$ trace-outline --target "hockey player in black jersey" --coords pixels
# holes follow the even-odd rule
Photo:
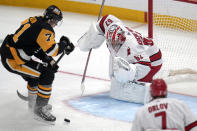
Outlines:
[[[53,122],[56,120],[56,117],[51,114],[49,110],[50,105],[48,104],[51,94],[52,88],[52,84],[55,76],[53,75],[58,71],[58,66],[55,61],[52,57],[56,56],[62,53],[66,53],[68,56],[74,49],[74,45],[70,41],[68,37],[64,36],[61,37],[58,43],[55,42],[55,33],[53,29],[58,23],[62,21],[63,16],[61,10],[53,5],[48,7],[45,11],[43,16],[39,16],[31,17],[22,22],[20,27],[16,31],[14,34],[10,34],[5,38],[1,47],[1,60],[4,67],[9,71],[16,74],[20,75],[27,82],[28,96],[29,101],[28,102],[29,107],[35,114],[41,118],[46,121]],[[32,55],[33,56],[41,60],[43,62],[38,62],[32,59]]]

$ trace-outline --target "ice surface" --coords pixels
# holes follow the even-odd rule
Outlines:
[[[53,114],[58,117],[56,123],[54,126],[43,124],[32,119],[32,117],[27,109],[27,103],[19,99],[16,94],[17,88],[22,94],[27,94],[26,84],[22,78],[17,75],[10,73],[3,68],[2,64],[0,64],[0,112],[0,131],[124,131],[129,131],[131,127],[131,123],[92,115],[88,113],[82,112],[70,106],[67,101],[72,99],[81,97],[81,91],[80,86],[83,72],[88,53],[89,52],[82,52],[76,47],[75,51],[68,56],[66,56],[59,62],[60,70],[57,74],[53,85],[52,94],[50,102],[53,106]],[[87,75],[92,76],[85,79],[85,91],[84,95],[91,95],[109,91],[108,70],[108,59],[109,53],[104,43],[99,49],[93,50],[90,58],[90,62],[88,66]],[[64,12],[63,15],[64,18],[61,26],[55,29],[56,33],[56,40],[58,41],[62,34],[69,37],[75,45],[78,39],[88,28],[91,23],[96,21],[98,17],[87,15]],[[27,8],[0,6],[0,29],[1,31],[0,40],[10,33],[14,33],[15,31],[23,20],[31,16],[41,15],[44,10]],[[190,95],[196,96],[196,86],[190,86],[188,83],[184,85],[173,85],[170,89],[170,91],[181,92],[181,90]],[[138,27],[137,30],[145,34],[146,32],[146,25],[142,25],[141,23],[136,23],[125,21],[126,24],[131,27]],[[65,117],[71,120],[70,125],[64,122]]]

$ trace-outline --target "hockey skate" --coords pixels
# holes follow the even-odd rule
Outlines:
[[[48,124],[56,124],[54,122],[56,121],[56,117],[51,114],[50,111],[49,109],[48,111],[48,107],[46,104],[45,106],[35,107],[34,113],[35,115],[34,119],[35,118],[37,120],[41,121]]]
[[[33,94],[28,92],[28,108],[30,112],[33,112],[35,107],[36,103],[37,94]],[[51,111],[52,109],[52,105],[51,104],[47,104],[46,106],[46,110]]]

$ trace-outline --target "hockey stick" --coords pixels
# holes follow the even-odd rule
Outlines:
[[[17,94],[19,98],[25,101],[29,101],[29,98],[26,96],[25,96],[22,94],[17,90]],[[57,65],[62,58],[66,53],[65,50],[57,60],[54,65]]]
[[[17,94],[19,98],[25,101],[29,101],[29,100],[28,96],[26,96],[22,95],[17,89]],[[54,64],[55,65],[57,65],[61,59],[62,59],[65,54],[69,55],[67,54],[70,54],[65,51],[63,51],[63,53],[61,55]]]
[[[17,94],[19,98],[25,101],[29,101],[29,98],[28,97],[23,95],[17,90]]]
[[[65,49],[59,58],[58,58],[54,65],[57,65],[61,59],[62,59],[65,54],[69,55],[70,53],[71,52],[66,52],[66,51]],[[71,49],[71,47],[69,46],[66,47],[69,49]]]
[[[59,58],[57,60],[54,65],[57,65],[59,62],[63,57],[66,53],[64,50],[63,52]]]
[[[80,95],[83,95],[85,89],[85,85],[84,85],[86,73],[89,61],[92,50],[92,48],[91,48],[88,54],[88,56],[86,62],[85,69],[84,70],[82,79],[81,84],[81,88],[82,94]],[[97,22],[100,18],[102,13],[102,11],[104,6],[105,0],[102,0],[102,2],[99,14]]]

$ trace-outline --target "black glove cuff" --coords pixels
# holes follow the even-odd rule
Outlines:
[[[62,42],[66,44],[69,44],[70,42],[69,38],[65,36],[62,36],[60,39],[60,43],[62,43]]]
[[[65,45],[65,43],[57,43],[59,46],[58,54],[60,54],[64,51]]]

